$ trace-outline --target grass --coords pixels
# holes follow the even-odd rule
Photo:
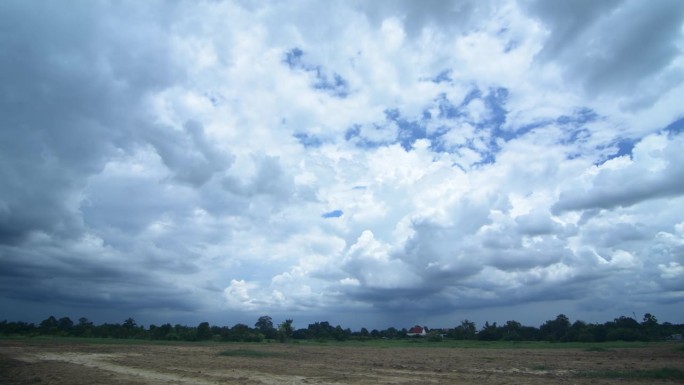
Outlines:
[[[468,349],[580,349],[592,351],[610,351],[610,349],[639,348],[653,346],[658,343],[638,342],[629,342],[619,341],[596,343],[570,342],[571,343],[553,343],[545,341],[489,341],[467,340],[446,340],[438,342],[431,342],[424,339],[385,340],[381,339],[379,340],[368,340],[364,341],[352,340],[343,342],[337,341],[328,341],[322,342],[303,340],[299,343],[303,345],[346,346],[352,347],[356,346],[363,347],[386,348],[445,348]]]
[[[538,371],[546,371],[551,370],[551,368],[547,366],[542,365],[538,365],[530,368],[531,370]]]
[[[579,373],[579,377],[597,378],[624,379],[648,379],[671,380],[684,381],[684,371],[674,368],[667,368],[643,370],[619,371],[615,370],[583,372]]]
[[[105,345],[213,345],[222,344],[225,342],[220,342],[208,340],[204,341],[160,340],[138,339],[125,339],[107,338],[85,337],[44,336],[31,337],[23,336],[0,337],[0,340],[5,340],[31,342],[46,342],[58,344],[82,344]]]
[[[379,339],[361,341],[357,340],[341,341],[291,340],[286,343],[307,346],[371,347],[376,348],[444,348],[467,349],[582,349],[587,351],[604,352],[612,349],[639,348],[654,346],[660,342],[629,342],[619,341],[596,343],[573,342],[565,343],[553,343],[545,341],[490,341],[468,340],[445,340],[437,342],[432,342],[425,339]],[[257,345],[269,343],[273,341],[253,342],[192,341],[180,341],[132,339],[94,338],[47,336],[28,337],[24,336],[0,336],[0,340],[15,340],[31,342],[67,343],[80,344],[125,345],[223,345],[228,346],[236,344],[241,344]],[[679,351],[684,351],[684,345],[675,349]]]
[[[606,348],[599,346],[592,346],[585,349],[584,350],[588,352],[608,352],[613,350]]]
[[[281,356],[281,353],[261,351],[260,350],[242,349],[237,349],[235,350],[227,350],[219,353],[220,356],[237,357],[262,358],[263,357],[274,357]]]

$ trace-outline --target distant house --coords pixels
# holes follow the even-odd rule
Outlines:
[[[668,340],[677,341],[682,341],[684,340],[682,334],[673,334],[667,337]]]
[[[407,335],[407,336],[411,337],[416,336],[424,336],[427,334],[425,328],[417,325],[408,330]]]

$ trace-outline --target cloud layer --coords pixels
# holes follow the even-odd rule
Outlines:
[[[222,2],[128,3],[83,3],[67,8],[57,3],[5,1],[0,6],[4,19],[0,36],[0,97],[0,300],[8,318],[43,319],[47,310],[107,320],[130,317],[149,322],[247,322],[262,314],[372,327],[431,322],[449,327],[464,318],[538,323],[561,312],[590,321],[651,311],[663,320],[682,322],[680,309],[684,296],[684,143],[681,102],[684,97],[684,5],[679,1],[623,1],[552,3],[541,1],[332,2],[299,4]]]

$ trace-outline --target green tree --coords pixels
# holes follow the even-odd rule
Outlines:
[[[63,317],[58,320],[58,328],[61,332],[65,334],[69,334],[71,332],[74,325],[73,321],[68,317]]]
[[[134,319],[129,317],[129,318],[124,321],[123,326],[124,328],[128,329],[132,329],[136,327],[137,325]]]
[[[564,337],[564,341],[567,342],[581,341],[582,342],[589,342],[593,341],[593,332],[589,326],[585,322],[580,320],[576,320],[572,325],[569,330]]]
[[[56,334],[58,331],[59,322],[58,321],[54,316],[51,316],[41,322],[40,325],[40,329],[41,333],[46,334]]]
[[[508,320],[505,325],[501,327],[503,334],[502,340],[513,341],[520,341],[523,339],[522,332],[522,326],[520,322],[512,320]]]
[[[659,331],[659,326],[658,321],[656,317],[650,313],[646,313],[643,318],[641,325],[644,333],[648,339],[653,340],[660,338]]]
[[[540,333],[543,338],[549,341],[561,341],[566,335],[569,331],[571,326],[569,319],[566,315],[560,314],[553,320],[549,320],[544,323],[540,328]]]
[[[658,320],[655,316],[650,313],[646,313],[643,318],[642,325],[649,326],[657,326],[658,324]]]
[[[291,339],[293,331],[293,325],[292,327],[293,320],[289,319],[279,325],[278,330],[278,338],[280,342],[285,342]]]
[[[255,342],[263,339],[263,335],[257,335],[258,333],[249,328],[249,326],[245,324],[238,323],[230,329],[230,338],[232,341],[251,342]]]
[[[481,331],[477,334],[478,340],[493,341],[500,340],[503,335],[501,330],[497,327],[497,323],[495,322],[490,325],[487,321]]]
[[[313,338],[319,341],[324,341],[334,336],[334,332],[335,328],[326,321],[321,322],[317,322],[308,325],[308,334]]]
[[[346,341],[351,334],[351,331],[348,329],[344,329],[339,325],[337,325],[332,332],[332,334],[335,340],[340,341]]]
[[[433,330],[427,334],[427,336],[426,340],[430,342],[439,342],[443,340],[443,338],[439,331]]]
[[[203,322],[198,325],[196,335],[197,340],[208,340],[212,339],[213,335],[210,326],[208,322]]]
[[[470,321],[467,319],[461,321],[461,324],[452,330],[451,335],[453,338],[458,339],[472,340],[477,338],[477,328],[475,322]]]
[[[255,324],[255,327],[268,339],[274,339],[277,335],[277,331],[274,326],[272,319],[270,316],[265,315],[260,317]]]
[[[85,327],[91,327],[93,326],[93,322],[89,321],[87,318],[83,317],[80,317],[78,321],[78,326]]]
[[[390,327],[384,331],[383,332],[382,334],[386,337],[392,339],[394,339],[398,337],[399,335],[399,331],[394,327]]]

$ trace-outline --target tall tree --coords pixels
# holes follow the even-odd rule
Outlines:
[[[568,317],[563,314],[559,314],[555,320],[549,320],[544,323],[540,328],[540,332],[543,337],[544,338],[551,341],[561,341],[570,330],[571,324]]]
[[[477,330],[475,322],[474,322],[467,319],[461,321],[461,323],[460,327],[462,328],[463,338],[464,339],[470,340],[471,339],[475,339],[477,335]]]
[[[270,316],[265,315],[260,317],[255,324],[255,327],[263,334],[265,338],[270,339],[274,339],[278,333],[274,327],[272,319]]]
[[[129,317],[129,318],[124,321],[123,326],[124,328],[131,329],[135,328],[137,325],[134,319]]]
[[[41,322],[40,325],[41,332],[47,334],[54,334],[58,333],[58,329],[59,323],[57,319],[53,316],[51,316]]]
[[[284,342],[288,340],[292,337],[293,329],[293,325],[292,327],[293,320],[289,319],[279,325],[278,330],[278,335],[280,342]]]
[[[197,332],[196,336],[197,340],[207,340],[212,339],[213,335],[210,326],[208,322],[203,322],[199,324],[197,328]]]
[[[58,320],[58,327],[61,331],[68,332],[69,332],[74,325],[73,321],[68,317],[63,317]]]
[[[658,325],[658,321],[656,317],[650,313],[646,313],[643,318],[642,325],[647,326],[654,326]]]

